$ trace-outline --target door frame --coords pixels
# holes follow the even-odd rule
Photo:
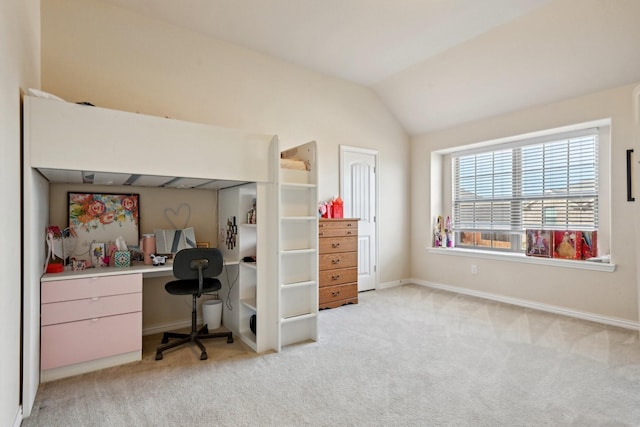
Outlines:
[[[379,208],[379,152],[376,150],[350,146],[340,144],[339,147],[339,182],[340,196],[344,195],[344,188],[345,182],[343,174],[344,158],[344,154],[348,152],[352,153],[372,155],[374,159],[375,199],[374,215],[375,219],[374,229],[375,231],[375,244],[373,249],[374,253],[374,290],[379,290],[379,276],[377,268],[379,264]]]

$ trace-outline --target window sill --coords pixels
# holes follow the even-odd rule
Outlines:
[[[567,268],[607,272],[614,272],[617,266],[612,263],[603,263],[587,261],[573,260],[569,260],[553,258],[533,257],[518,253],[511,253],[495,252],[457,248],[440,248],[426,247],[427,252],[444,255],[457,256],[507,261]]]

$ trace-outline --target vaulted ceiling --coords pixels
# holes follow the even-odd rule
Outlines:
[[[640,0],[281,0],[102,0],[138,13],[239,45],[330,75],[369,87],[376,92],[409,133],[413,135],[630,83],[640,81]]]

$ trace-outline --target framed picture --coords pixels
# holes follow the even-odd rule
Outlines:
[[[210,246],[209,242],[196,242],[196,247],[199,248],[209,248]]]
[[[526,256],[546,257],[548,258],[552,256],[553,238],[551,231],[538,229],[526,229],[527,247]]]
[[[77,245],[72,256],[78,259],[93,260],[93,245],[97,242],[105,243],[114,242],[118,236],[122,236],[126,242],[127,246],[138,246],[140,237],[139,218],[139,194],[90,193],[68,192],[68,225],[73,228],[77,236]]]
[[[103,265],[103,260],[106,255],[106,248],[105,243],[100,243],[92,242],[90,246],[90,259],[92,266],[99,267]]]

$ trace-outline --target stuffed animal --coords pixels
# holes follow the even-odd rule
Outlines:
[[[166,261],[167,257],[168,256],[157,256],[153,254],[151,254],[150,257],[152,260],[153,265],[156,266],[164,265]]]

